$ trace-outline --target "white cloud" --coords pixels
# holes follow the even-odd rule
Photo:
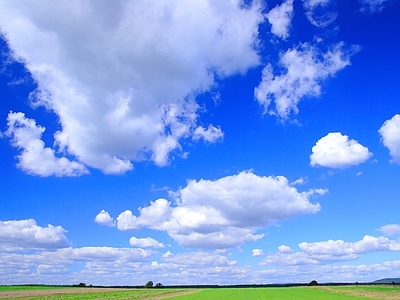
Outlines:
[[[137,221],[137,217],[129,210],[127,210],[123,212],[116,218],[117,222],[117,228],[120,230],[127,230],[138,229]]]
[[[213,143],[217,141],[222,139],[224,135],[220,127],[216,127],[212,125],[209,125],[207,129],[201,126],[197,127],[193,135],[193,140],[197,141],[198,140],[202,138],[203,139],[208,142]]]
[[[329,25],[337,19],[337,13],[330,11],[332,10],[331,6],[334,1],[330,0],[303,0],[303,4],[306,11],[306,15],[308,19],[314,26],[321,27],[325,27]]]
[[[397,114],[390,119],[386,121],[379,130],[381,137],[382,142],[384,146],[388,148],[391,156],[392,156],[392,162],[395,163],[400,164],[400,114]]]
[[[283,119],[288,118],[291,112],[298,113],[298,103],[303,97],[318,96],[321,94],[321,82],[326,79],[334,76],[339,71],[350,64],[350,56],[356,49],[354,48],[351,52],[343,50],[343,43],[338,43],[325,52],[321,51],[315,46],[305,43],[297,47],[280,54],[280,65],[286,72],[280,75],[274,75],[273,65],[269,64],[262,70],[262,79],[259,85],[255,89],[255,98],[264,108],[265,113],[276,115]],[[273,100],[275,106],[274,110],[269,108]]]
[[[189,180],[187,186],[173,193],[176,197],[174,205],[165,199],[159,199],[150,203],[148,207],[139,208],[139,215],[135,215],[129,210],[122,212],[117,218],[117,228],[121,230],[135,230],[145,227],[155,230],[166,231],[179,245],[190,248],[214,249],[235,247],[244,243],[256,241],[262,238],[264,234],[255,234],[257,230],[264,228],[271,222],[288,218],[297,215],[315,213],[321,209],[319,203],[310,203],[310,198],[314,195],[322,195],[328,191],[321,189],[316,189],[300,192],[283,176],[272,177],[258,176],[249,171],[225,177],[215,180]]]
[[[54,149],[45,146],[44,142],[41,139],[42,134],[46,128],[36,125],[35,120],[26,118],[24,114],[20,112],[17,113],[11,112],[8,114],[7,123],[8,128],[4,134],[11,138],[12,145],[23,151],[17,156],[19,161],[17,166],[29,174],[38,175],[44,177],[55,175],[56,176],[78,176],[89,173],[84,165],[75,161],[71,161],[65,157],[56,157]]]
[[[91,283],[108,284],[118,284],[118,282],[123,282],[127,283],[127,278],[132,282],[140,283],[136,281],[137,274],[142,264],[150,259],[152,252],[147,250],[127,248],[99,247],[83,247],[81,248],[69,248],[59,249],[55,251],[37,251],[26,253],[0,253],[0,260],[2,267],[0,270],[0,278],[1,282],[17,284],[23,284],[27,282],[42,284],[45,282],[55,284],[74,284],[91,280]],[[135,274],[134,278],[129,276]]]
[[[182,152],[181,140],[192,137],[196,140],[201,137],[208,142],[214,142],[222,137],[222,132],[218,126],[208,125],[202,130],[197,124],[200,107],[196,102],[196,96],[215,87],[215,76],[222,78],[239,73],[244,73],[250,68],[259,64],[258,47],[258,25],[264,21],[261,4],[256,0],[253,5],[242,6],[240,0],[188,2],[184,0],[176,1],[116,1],[111,3],[99,1],[84,2],[76,1],[9,1],[0,3],[0,24],[14,59],[23,62],[38,85],[38,89],[30,96],[34,106],[44,106],[58,115],[61,128],[55,135],[56,146],[87,166],[100,169],[106,173],[123,173],[133,168],[132,161],[151,160],[160,167],[168,164],[171,152]]]
[[[339,132],[332,132],[317,141],[316,145],[312,147],[312,153],[310,156],[310,164],[314,167],[318,165],[320,166],[334,168],[344,168],[363,163],[369,159],[372,155],[368,148],[363,146],[354,140],[350,140],[347,135],[343,135]]]
[[[258,257],[263,255],[263,250],[261,249],[253,249],[252,252],[252,256],[254,257]]]
[[[21,249],[22,253],[14,252],[5,252],[0,246],[0,282],[8,284],[22,284],[27,282],[42,284],[75,284],[79,282],[84,282],[96,285],[143,285],[151,277],[164,284],[233,284],[239,282],[260,283],[307,282],[312,277],[324,282],[335,281],[369,281],[383,277],[387,274],[400,274],[400,261],[387,261],[379,264],[367,265],[337,265],[340,260],[346,260],[351,258],[348,254],[350,248],[354,248],[356,252],[365,253],[386,249],[397,251],[395,247],[400,242],[378,237],[365,236],[361,241],[353,243],[332,241],[334,242],[307,243],[306,250],[313,253],[300,252],[294,253],[289,246],[283,245],[279,247],[279,255],[268,254],[267,259],[262,264],[266,266],[255,268],[247,265],[243,266],[232,258],[232,253],[226,250],[210,251],[194,251],[172,254],[169,250],[163,254],[153,251],[136,248],[90,247],[53,249],[48,247],[44,250],[29,248]],[[332,262],[337,262],[331,266],[327,264]],[[335,257],[335,253],[342,256]]]
[[[112,227],[116,226],[116,222],[114,220],[110,215],[109,213],[104,210],[102,210],[95,218],[95,222],[101,225]]]
[[[254,274],[260,278],[264,278],[270,282],[275,282],[279,283],[283,282],[296,282],[300,283],[309,282],[311,278],[317,278],[318,282],[335,282],[339,281],[344,282],[371,282],[379,278],[387,277],[387,274],[399,274],[400,270],[400,263],[399,259],[394,261],[387,261],[382,263],[367,265],[363,264],[339,265],[285,265],[279,268],[265,269]]]
[[[163,256],[163,261],[177,265],[181,267],[181,268],[186,267],[209,267],[214,266],[223,267],[236,265],[237,263],[236,261],[227,259],[227,257],[216,253],[212,253],[200,251],[196,252],[185,252],[174,255]]]
[[[122,212],[117,218],[117,228],[120,230],[127,230],[138,229],[142,227],[147,227],[158,230],[163,230],[168,222],[168,221],[172,216],[173,209],[170,202],[165,199],[158,199],[155,201],[150,203],[150,206],[142,208],[139,208],[139,217],[137,217],[129,210]]]
[[[305,178],[301,177],[300,178],[296,180],[291,183],[292,186],[298,185],[302,185],[306,183],[307,181]]]
[[[359,3],[363,5],[362,9],[361,10],[363,11],[378,12],[382,11],[387,0],[359,0]]]
[[[100,247],[83,247],[79,248],[71,248],[61,249],[56,252],[52,255],[52,258],[57,259],[60,257],[64,257],[65,260],[74,261],[80,261],[84,260],[89,261],[126,261],[124,262],[133,261],[143,261],[147,259],[151,256],[151,251],[145,250],[138,248],[133,249],[129,248]]]
[[[352,254],[361,254],[373,252],[388,251],[400,251],[400,241],[392,241],[385,237],[374,237],[369,235],[365,235],[362,240],[353,243],[349,242],[345,242],[342,240],[330,240],[322,242],[317,242],[311,243],[303,242],[298,245],[307,255],[330,255],[335,257],[351,255]]]
[[[390,240],[384,236],[376,237],[368,235],[365,235],[362,240],[355,242],[346,242],[342,240],[331,240],[319,242],[303,242],[298,245],[302,252],[294,252],[288,247],[279,247],[279,252],[268,254],[261,264],[264,265],[310,265],[331,263],[358,259],[360,255],[370,253],[386,251],[393,252],[400,252],[400,240]]]
[[[25,220],[0,221],[0,251],[21,251],[35,249],[55,249],[69,247],[70,243],[65,235],[67,231],[60,226],[54,226],[50,224],[46,227],[42,227],[37,225],[35,220],[31,219]]]
[[[268,20],[272,27],[271,32],[282,39],[286,39],[289,35],[289,30],[291,25],[291,21],[293,16],[293,0],[286,0],[286,1],[270,10],[266,16]]]
[[[173,254],[169,251],[165,252],[162,256],[164,258],[168,258],[173,256]]]
[[[208,232],[204,233],[201,229],[194,229],[192,232],[180,234],[181,233],[169,232],[170,235],[180,246],[188,248],[207,249],[213,249],[230,248],[247,243],[258,241],[264,237],[264,234],[253,234],[254,229],[244,229],[232,226],[227,228],[222,228],[217,231],[209,233]]]
[[[279,252],[282,253],[289,253],[294,251],[289,247],[290,246],[285,245],[282,245],[278,247]]]
[[[149,237],[145,238],[141,238],[131,237],[129,241],[130,245],[135,246],[141,248],[150,248],[148,247],[157,248],[163,248],[166,246],[162,243],[161,243],[154,239]]]
[[[400,233],[400,225],[398,224],[390,224],[382,226],[378,229],[377,230],[381,231],[384,235],[388,236],[399,235]]]

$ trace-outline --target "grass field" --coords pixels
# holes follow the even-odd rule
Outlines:
[[[325,300],[335,299],[340,300],[372,299],[361,295],[341,293],[339,289],[334,291],[310,287],[292,287],[284,288],[278,287],[280,288],[253,288],[237,289],[233,288],[223,289],[206,289],[194,294],[171,298],[170,300],[200,300],[223,299],[236,300],[243,299],[254,300],[259,299],[282,300]],[[400,299],[400,293],[398,299]]]
[[[161,300],[159,299],[182,300],[209,300],[214,299],[223,300],[227,299],[232,300],[239,300],[243,299],[250,300],[264,299],[275,300],[290,300],[294,299],[305,300],[329,300],[333,299],[342,300],[372,299],[389,300],[400,300],[400,287],[386,286],[361,286],[328,286],[306,287],[286,287],[228,288],[206,288],[201,290],[191,289],[118,289],[96,288],[63,288],[39,286],[15,287],[0,286],[0,298],[5,299],[30,299],[34,300],[43,299],[113,299],[117,300],[134,299]]]

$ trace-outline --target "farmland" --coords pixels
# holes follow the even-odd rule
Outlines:
[[[38,287],[26,287],[20,286],[16,287],[4,286],[0,287],[0,298],[5,299],[63,299],[67,300],[72,299],[113,299],[117,300],[132,299],[136,299],[159,300],[163,299],[180,300],[229,299],[236,300],[244,299],[248,300],[257,299],[286,300],[296,299],[317,300],[328,300],[332,299],[343,300],[371,299],[400,300],[400,287],[386,285],[364,286],[357,286],[327,286],[305,287],[266,287],[232,288],[207,288],[199,289],[189,288],[135,289],[107,288],[45,287],[47,286]]]
[[[329,299],[342,300],[371,299],[400,300],[400,287],[380,286],[339,286],[331,287],[325,286],[323,287],[282,287],[274,288],[270,287],[264,288],[245,288],[209,289],[205,289],[198,293],[178,297],[170,298],[176,300],[225,299],[237,300],[242,299],[254,299],[289,300],[293,299],[316,300],[331,300]]]

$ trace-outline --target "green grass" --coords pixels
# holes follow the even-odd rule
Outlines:
[[[78,299],[88,300],[95,299],[125,300],[130,299],[158,299],[185,300],[223,300],[227,299],[232,300],[239,300],[243,299],[248,300],[266,299],[271,300],[337,300],[386,299],[390,300],[395,299],[400,299],[400,287],[384,285],[380,286],[357,286],[326,286],[304,287],[279,287],[235,288],[205,288],[199,291],[194,289],[143,289],[121,290],[99,291],[92,290],[87,287],[81,289],[86,293],[76,293],[76,289],[71,289],[71,293],[65,293],[61,294],[56,291],[47,295],[36,295],[24,296],[17,299],[28,299],[32,300],[47,299],[61,299],[65,300]],[[42,290],[67,289],[70,287],[38,286],[0,286],[0,291],[17,291]]]
[[[364,297],[344,294],[334,293],[320,289],[309,287],[270,288],[267,288],[244,288],[240,289],[234,288],[216,288],[204,289],[200,292],[193,294],[177,297],[169,298],[169,300],[204,300],[219,299],[240,300],[242,299],[251,300],[263,299],[274,300],[329,300],[333,299],[342,300],[372,299]]]

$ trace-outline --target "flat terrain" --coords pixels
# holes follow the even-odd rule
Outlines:
[[[260,288],[230,288],[204,289],[198,293],[171,298],[177,300],[193,300],[224,299],[237,300],[242,299],[251,300],[259,299],[282,300],[296,300],[300,299],[309,300],[328,300],[332,299],[343,300],[371,299],[390,300],[400,300],[400,287],[384,286],[337,286],[331,287],[325,286],[319,287],[280,287],[276,288],[272,287]]]
[[[84,288],[64,287],[66,288],[48,287],[35,288],[27,287],[0,287],[0,299],[28,299],[32,300],[47,299],[61,299],[65,300],[76,299],[113,299],[117,300],[136,299],[159,300],[188,294],[197,292],[200,290],[192,289],[133,289],[111,288]]]
[[[393,300],[400,300],[400,286],[394,286],[383,285],[375,286],[355,286],[327,286],[305,287],[285,287],[225,288],[183,289],[170,289],[166,288],[158,289],[132,289],[110,288],[73,288],[67,287],[63,288],[47,287],[0,287],[0,298],[5,299],[31,299],[35,300],[42,299],[113,299],[117,300],[134,299],[138,299],[159,300],[163,299],[178,300],[209,300],[213,299],[246,300],[266,299],[275,300],[290,300],[294,299],[315,300],[357,300],[366,299]]]

